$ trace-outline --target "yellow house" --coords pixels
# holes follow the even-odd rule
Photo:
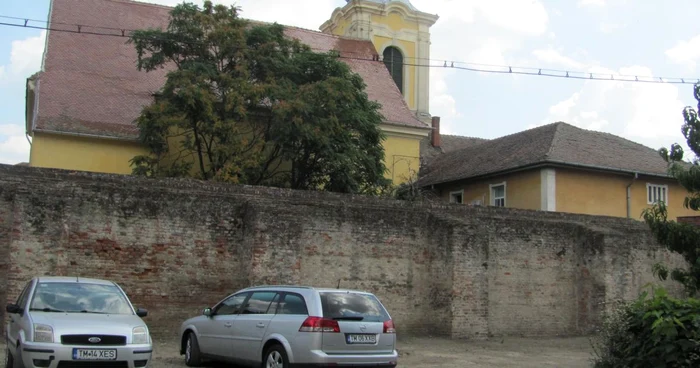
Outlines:
[[[659,200],[667,203],[669,219],[685,216],[694,216],[696,212],[682,207],[687,191],[667,174],[667,165],[656,150],[611,134],[582,129],[562,122],[558,122],[491,140],[464,137],[460,139],[452,136],[444,147],[438,129],[431,136],[430,144],[424,144],[425,155],[429,160],[420,175],[418,186],[432,189],[441,199],[454,203],[621,217],[640,219],[641,211]]]
[[[140,72],[136,69],[136,52],[133,45],[127,44],[121,30],[127,30],[166,26],[171,8],[129,0],[50,0],[49,28],[41,71],[27,80],[26,129],[32,138],[29,166],[123,174],[131,174],[130,160],[135,156],[148,153],[139,141],[139,133],[134,123],[143,106],[148,104],[165,81],[166,71]],[[420,169],[420,143],[431,131],[429,108],[429,68],[418,67],[429,58],[429,29],[437,20],[437,16],[420,12],[406,0],[353,0],[333,12],[332,18],[321,27],[323,32],[287,27],[285,33],[320,52],[335,50],[350,67],[364,79],[369,97],[380,103],[385,120],[381,127],[388,137],[384,143],[387,176],[396,184],[406,181]],[[86,22],[86,14],[99,14],[94,23]],[[77,24],[81,24],[81,33],[74,32]]]

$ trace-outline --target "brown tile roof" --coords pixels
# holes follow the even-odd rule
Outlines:
[[[562,122],[558,122],[528,130],[446,153],[436,158],[423,172],[417,184],[422,186],[442,183],[488,175],[538,164],[554,164],[659,176],[668,176],[666,163],[659,155],[656,150],[611,134],[582,129]]]
[[[82,24],[81,32],[109,33],[115,36],[106,36],[49,31],[44,67],[38,78],[38,108],[34,129],[104,136],[126,139],[136,139],[139,131],[133,122],[140,113],[143,106],[151,102],[152,96],[164,83],[167,70],[159,70],[147,73],[136,70],[136,53],[133,45],[126,43],[126,38],[121,37],[121,29],[129,30],[153,27],[162,28],[167,26],[169,7],[124,0],[52,0],[50,17],[52,29],[77,31],[75,24]],[[383,106],[381,111],[390,124],[424,128],[428,129],[427,125],[418,120],[410,110],[383,63],[371,59],[377,53],[370,41],[345,38],[287,26],[286,33],[291,37],[298,38],[316,51],[339,50],[343,56],[370,60],[343,59],[354,71],[362,76],[366,84],[369,98],[380,102]]]
[[[420,143],[420,149],[421,165],[428,165],[437,157],[442,154],[454,151],[460,149],[474,146],[488,141],[487,139],[471,137],[452,135],[441,134],[441,145],[437,148],[432,146],[430,136],[423,138]]]

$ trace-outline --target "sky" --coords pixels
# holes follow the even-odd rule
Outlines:
[[[696,0],[650,1],[610,0],[410,0],[417,9],[441,17],[431,29],[431,59],[455,61],[457,65],[487,64],[540,69],[554,69],[574,72],[676,78],[697,81],[700,77],[700,30],[692,19],[683,22],[683,14],[700,14],[700,3]],[[692,84],[672,84],[623,82],[612,80],[584,80],[525,75],[487,73],[447,68],[430,68],[430,114],[441,117],[441,133],[486,138],[496,138],[541,125],[561,121],[584,128],[615,134],[656,149],[678,143],[686,146],[681,132],[683,107],[696,106]],[[0,26],[0,163],[11,164],[28,161],[30,146],[24,129],[25,79],[40,70],[46,31]],[[281,23],[316,30],[346,0],[238,0],[234,3],[241,6],[245,18]],[[49,0],[10,0],[0,6],[0,16],[46,20],[48,15]],[[166,5],[175,5],[182,0],[143,0]],[[0,17],[0,22],[23,22]],[[233,4],[234,0],[216,0],[221,3]]]

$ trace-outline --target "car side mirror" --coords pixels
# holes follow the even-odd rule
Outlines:
[[[202,313],[204,316],[211,317],[213,314],[212,309],[207,307],[206,309],[205,307]]]
[[[8,303],[6,307],[6,312],[10,314],[20,314],[22,311],[22,307],[21,309],[19,305],[12,303]]]
[[[137,316],[142,317],[146,317],[148,315],[148,311],[145,309],[141,308],[137,308],[136,313]]]

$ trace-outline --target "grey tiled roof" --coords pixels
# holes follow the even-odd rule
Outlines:
[[[482,176],[538,164],[550,163],[660,176],[667,176],[667,164],[654,149],[611,134],[582,129],[562,122],[542,126],[445,153],[433,159],[427,167],[422,170],[418,185],[423,186]]]

